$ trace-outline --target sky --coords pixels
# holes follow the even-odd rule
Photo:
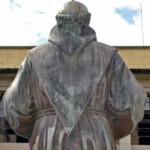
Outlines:
[[[92,14],[90,26],[96,31],[98,41],[114,46],[150,46],[150,21],[149,16],[150,12],[149,5],[150,4],[149,0],[88,0],[77,0],[86,5],[90,13]],[[0,0],[0,46],[36,46],[47,42],[49,35],[50,31],[54,25],[56,25],[55,17],[59,10],[68,0],[6,0]]]

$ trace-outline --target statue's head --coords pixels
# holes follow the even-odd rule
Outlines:
[[[56,16],[57,24],[69,23],[74,22],[78,22],[83,23],[89,25],[90,21],[91,15],[88,11],[87,7],[83,4],[77,1],[71,0],[73,1],[68,2],[64,4],[62,9],[60,10]]]

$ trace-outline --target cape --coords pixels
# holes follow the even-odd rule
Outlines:
[[[83,34],[74,34],[63,27],[62,25],[56,26],[52,29],[49,40],[50,42],[49,44],[36,48],[30,52],[30,56],[33,65],[48,96],[50,101],[53,105],[54,108],[61,120],[63,124],[67,134],[70,134],[72,130],[78,121],[91,97],[91,96],[107,67],[116,50],[115,48],[103,44],[99,44],[96,39],[95,31],[91,28],[83,24],[78,24],[82,30],[81,33]]]

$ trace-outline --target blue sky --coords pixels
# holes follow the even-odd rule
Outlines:
[[[98,40],[104,43],[114,46],[142,46],[143,44],[141,22],[141,15],[140,2],[142,5],[142,9],[144,41],[144,46],[150,45],[150,28],[149,30],[150,24],[149,16],[150,12],[148,0],[101,0],[97,1],[89,0],[78,0],[85,4],[88,8],[92,15],[91,23],[90,25],[95,29],[97,34]],[[59,9],[67,0],[22,0],[0,0],[0,21],[1,19],[0,28],[0,46],[10,45],[11,46],[16,45],[14,46],[20,45],[24,46],[25,45],[38,45],[47,42],[47,41],[51,28],[56,24],[55,17]]]
[[[119,14],[122,18],[123,19],[130,25],[134,25],[135,23],[135,19],[133,18],[138,17],[140,17],[141,13],[141,9],[137,8],[127,7],[122,7],[120,8],[115,8],[115,13]]]

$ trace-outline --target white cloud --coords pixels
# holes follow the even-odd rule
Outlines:
[[[0,0],[0,17],[1,21],[0,36],[0,45],[27,45],[33,43],[42,39],[42,40],[48,38],[51,28],[56,24],[55,17],[59,9],[66,0],[57,0],[53,1],[47,0],[30,0],[26,1],[22,0],[13,0],[14,7],[12,12],[11,9],[10,0]],[[145,45],[150,45],[149,37],[150,33],[149,27],[150,25],[149,16],[150,12],[149,7],[149,2],[146,0],[107,0],[103,1],[83,0],[79,0],[87,6],[92,15],[91,25],[96,31],[99,41],[113,45],[142,45],[141,18],[135,18],[135,24],[131,26],[123,20],[120,16],[115,13],[115,8],[128,7],[135,9],[140,9],[140,2],[142,3],[143,11],[143,24],[145,41]],[[41,32],[40,39],[37,38],[40,37],[36,35]]]

